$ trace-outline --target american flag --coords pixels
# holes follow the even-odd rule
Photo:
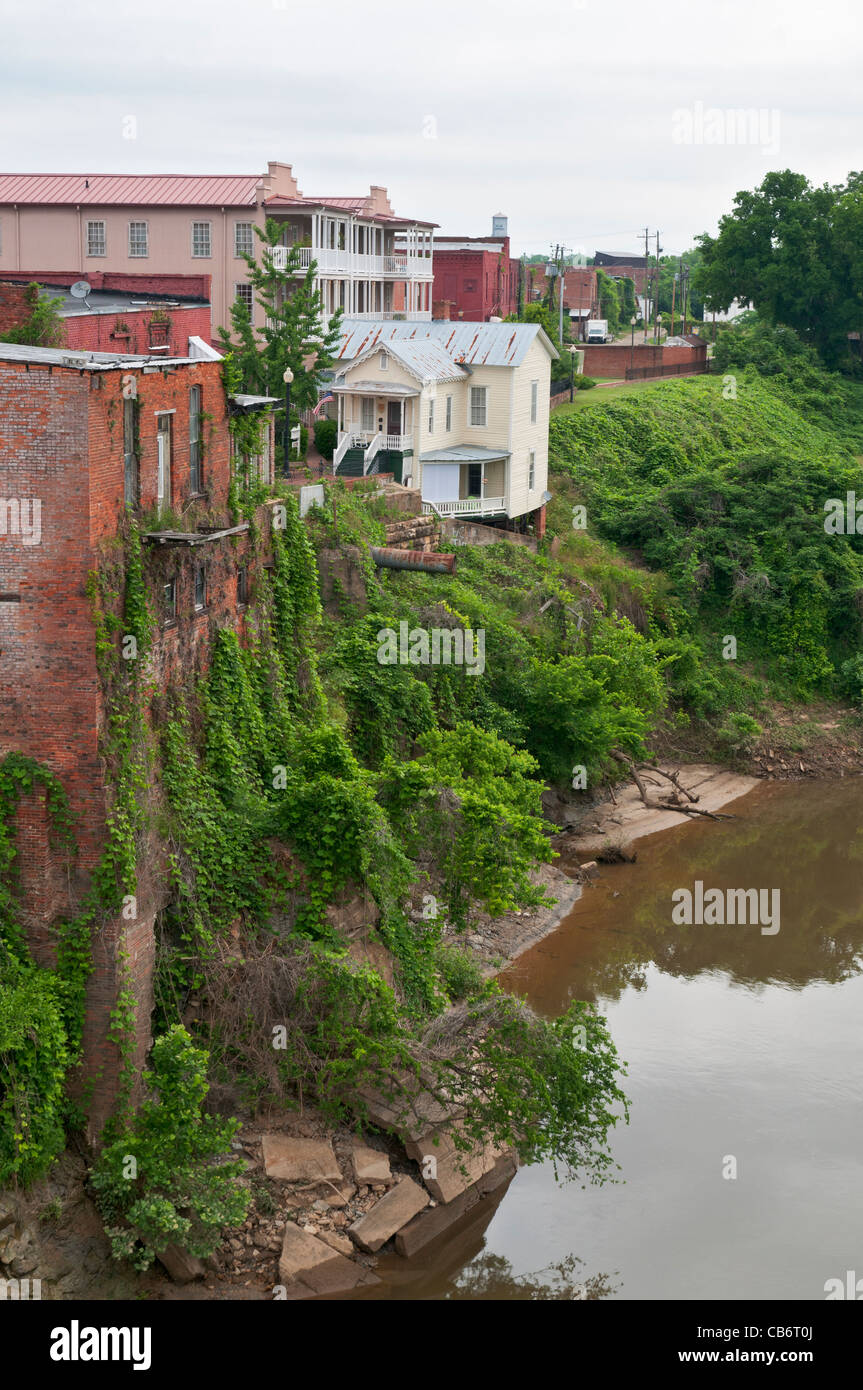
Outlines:
[[[312,411],[313,416],[317,416],[326,403],[333,401],[335,399],[334,395],[331,393],[320,398],[317,404]]]

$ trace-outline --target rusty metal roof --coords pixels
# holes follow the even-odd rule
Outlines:
[[[178,174],[156,175],[132,174],[8,174],[0,174],[0,203],[118,205],[255,206],[255,191],[261,180],[261,175],[191,175]]]
[[[371,349],[408,341],[417,344],[429,339],[437,342],[452,361],[467,366],[519,366],[537,335],[553,358],[559,355],[540,326],[526,323],[477,323],[442,321],[364,321],[347,317],[342,321],[343,338],[336,355],[337,359],[350,360]]]
[[[458,380],[467,374],[462,367],[456,364],[453,358],[434,337],[424,337],[418,340],[411,339],[405,340],[391,339],[385,344],[381,343],[371,344],[347,365],[352,366],[369,358],[384,348],[418,380],[423,384],[439,381]]]

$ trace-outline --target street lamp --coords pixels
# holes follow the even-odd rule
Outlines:
[[[654,346],[654,365],[656,360],[656,347],[660,344],[661,334],[662,317],[661,313],[656,315],[656,322]]]
[[[636,316],[634,315],[630,319],[631,327],[631,353],[630,370],[633,370],[634,358],[634,333],[637,320]]]
[[[290,443],[291,439],[290,420],[290,387],[295,375],[289,367],[283,372],[283,380],[285,384],[285,412],[283,472],[285,477],[290,477]]]
[[[571,370],[570,393],[570,403],[572,403],[574,399],[574,366],[576,351],[577,351],[575,343],[569,345],[569,350],[571,357]]]

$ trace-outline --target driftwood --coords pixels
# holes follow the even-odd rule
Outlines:
[[[627,768],[639,791],[643,803],[647,809],[672,810],[684,815],[699,816],[715,820],[734,819],[732,814],[707,811],[692,805],[700,799],[681,784],[678,771],[666,772],[654,763],[646,762],[638,763],[616,749],[610,755]],[[647,783],[654,787],[661,786],[656,777],[665,779],[672,785],[661,800],[648,793]],[[689,804],[685,804],[684,797]]]

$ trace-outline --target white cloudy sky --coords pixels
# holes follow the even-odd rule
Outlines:
[[[508,213],[514,250],[543,251],[554,241],[591,251],[638,249],[637,228],[659,228],[666,251],[681,251],[700,230],[713,230],[738,189],[755,186],[769,168],[795,168],[817,182],[837,182],[863,163],[863,125],[859,89],[863,61],[863,15],[860,0],[611,0],[485,0],[119,0],[0,0],[0,169],[5,171],[262,172],[269,158],[290,162],[305,193],[362,193],[374,182],[388,186],[395,211],[436,221],[446,233],[483,234],[496,210]],[[699,104],[706,114],[712,107],[762,110],[767,145],[680,144],[680,113]],[[136,139],[123,138],[129,115],[136,119]]]

